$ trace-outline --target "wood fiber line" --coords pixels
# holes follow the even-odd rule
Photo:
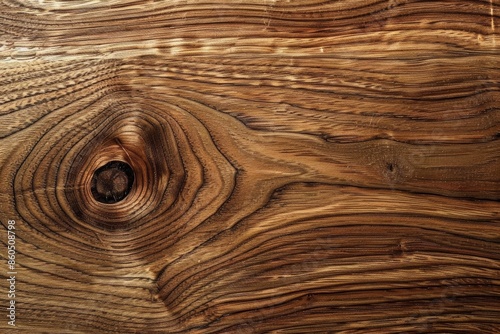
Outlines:
[[[114,0],[110,1],[6,0],[0,4],[0,221],[5,232],[11,219],[16,221],[16,327],[9,326],[6,309],[11,297],[0,293],[1,333],[442,333],[500,333],[500,62],[497,1],[327,0],[178,1]],[[107,173],[105,180],[125,196],[96,198],[96,171],[106,166],[133,170],[133,184],[124,191],[124,182]],[[7,291],[7,233],[1,232],[2,291]]]

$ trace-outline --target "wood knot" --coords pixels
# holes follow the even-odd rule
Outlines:
[[[393,251],[392,250],[392,255],[396,257],[402,257],[406,255],[410,254],[413,252],[408,241],[404,240],[400,240]]]
[[[92,193],[95,199],[100,202],[109,204],[118,202],[122,200],[127,196],[131,189],[134,181],[134,173],[131,167],[126,163],[119,161],[112,161],[96,170],[93,176],[91,186]]]

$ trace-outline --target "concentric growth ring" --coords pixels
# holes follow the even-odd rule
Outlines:
[[[204,107],[198,104],[182,105],[182,99],[163,95],[148,99],[112,94],[81,111],[54,122],[48,130],[40,135],[40,141],[31,147],[16,178],[16,188],[24,191],[16,205],[24,220],[32,222],[32,228],[53,241],[53,245],[62,252],[67,245],[78,244],[79,249],[94,252],[101,247],[116,261],[123,259],[124,263],[130,263],[130,254],[149,263],[161,258],[164,251],[174,246],[178,238],[198,228],[221,208],[231,195],[235,185],[235,169],[214,143],[204,118],[213,117],[211,110],[195,113],[193,109]],[[100,259],[78,253],[74,255],[81,262],[99,263]]]

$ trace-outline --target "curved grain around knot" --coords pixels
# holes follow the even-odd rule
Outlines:
[[[79,112],[54,124],[29,151],[15,178],[14,188],[19,190],[19,210],[29,215],[46,213],[48,218],[55,212],[62,217],[56,221],[60,228],[78,231],[90,235],[98,230],[103,233],[112,231],[114,236],[124,233],[140,233],[135,237],[139,239],[153,231],[153,240],[166,240],[168,235],[185,226],[186,218],[199,213],[192,207],[193,203],[212,212],[217,210],[230,194],[233,177],[230,164],[214,145],[203,124],[188,112],[174,105],[162,104],[140,97],[134,97],[132,93],[117,93],[95,101],[83,117]],[[98,171],[117,162],[129,166],[133,176],[133,182],[122,200],[109,203],[108,198],[97,200],[95,193],[99,189],[96,179]],[[35,200],[37,193],[43,192],[42,200]],[[50,166],[62,166],[55,170],[50,170]],[[162,223],[161,227],[156,224],[159,219]],[[34,170],[27,166],[38,166]],[[52,144],[46,145],[49,140]]]
[[[123,0],[38,3],[6,0],[0,6],[0,127],[0,221],[6,229],[7,219],[16,219],[18,331],[38,333],[141,333],[388,332],[499,332],[500,206],[499,114],[498,5],[493,1],[300,1],[200,2]],[[0,322],[0,332],[13,329],[5,322]],[[10,302],[2,293],[0,306]],[[8,247],[2,233],[1,245]]]
[[[22,241],[27,247],[47,250],[42,254],[30,254],[25,263],[27,272],[34,269],[33,265],[41,261],[51,265],[47,273],[62,290],[95,291],[93,298],[112,310],[132,296],[139,298],[132,313],[134,318],[141,319],[141,314],[153,311],[155,319],[171,330],[181,328],[159,296],[157,274],[169,259],[198,246],[202,240],[189,236],[201,233],[204,240],[209,238],[206,232],[196,232],[203,229],[202,224],[222,208],[233,192],[236,170],[219,149],[202,121],[191,111],[177,105],[174,98],[147,96],[130,90],[119,69],[120,65],[110,63],[116,70],[109,84],[98,82],[87,85],[92,94],[88,96],[82,95],[83,91],[69,92],[63,96],[68,106],[49,113],[48,118],[33,119],[28,127],[17,128],[6,138],[16,145],[7,156],[13,159],[12,172],[12,208],[17,214],[24,236]],[[59,324],[60,328],[84,328],[100,317],[101,308],[88,310],[85,314],[90,320],[82,324],[70,316],[65,316]],[[45,299],[60,298],[43,290],[44,283],[28,279],[27,294],[45,294]],[[122,327],[133,331],[150,326],[150,320],[144,320]],[[112,314],[102,326],[94,323],[91,327],[108,331],[110,324],[119,319]],[[43,327],[55,321],[54,317],[38,318],[37,326]],[[132,282],[115,291],[116,283],[131,276]],[[40,107],[57,104],[57,99],[48,101],[40,98]],[[74,311],[79,308],[70,301],[64,307]],[[24,110],[14,111],[11,117],[21,118]],[[68,77],[79,76],[75,69],[66,73]],[[107,297],[109,288],[115,293],[111,299]],[[37,304],[31,306],[33,311],[37,309]]]

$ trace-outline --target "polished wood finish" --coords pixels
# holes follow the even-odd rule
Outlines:
[[[1,315],[0,331],[16,333],[320,333],[500,332],[500,34],[499,1],[324,0],[166,1],[52,1],[4,0],[0,6],[0,219],[6,231],[8,218],[16,220],[16,329]],[[129,190],[127,175],[117,169],[98,176],[95,171],[113,160],[130,165],[135,177]],[[6,256],[7,236],[2,232],[2,257]],[[1,293],[1,306],[8,306],[7,294]],[[96,200],[96,191],[111,202]]]

